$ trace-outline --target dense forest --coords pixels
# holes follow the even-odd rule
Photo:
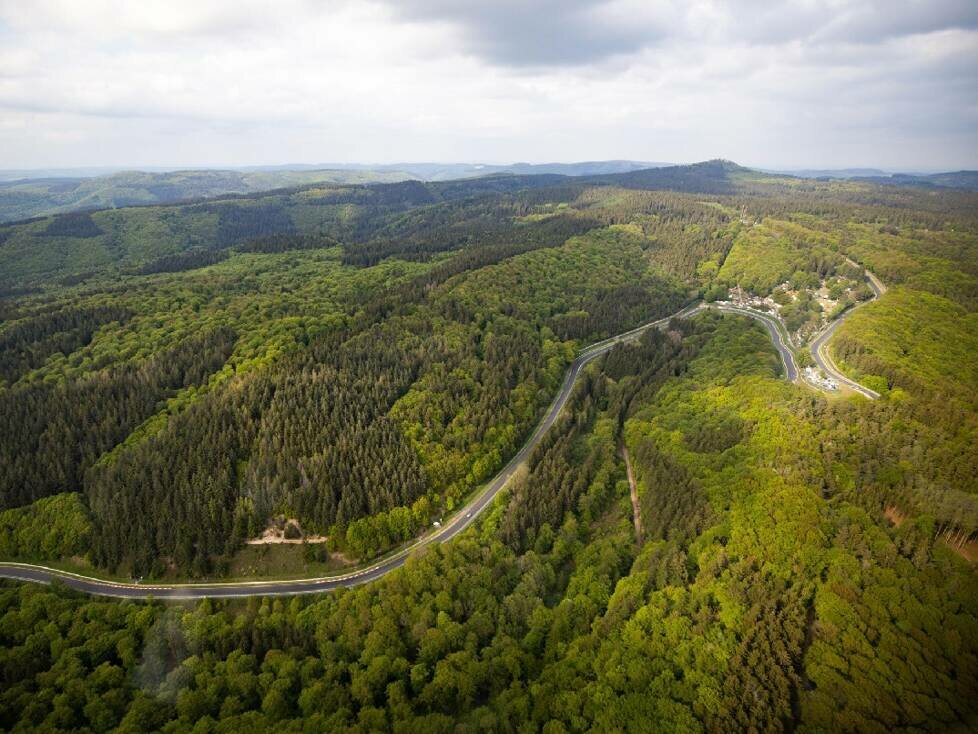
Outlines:
[[[857,282],[866,267],[890,287],[842,323],[829,348],[841,369],[882,395],[876,402],[787,383],[765,329],[747,319],[710,312],[671,322],[611,351],[583,371],[564,410],[505,489],[474,525],[450,543],[429,545],[380,581],[330,595],[178,604],[90,599],[63,588],[0,582],[0,729],[18,731],[639,731],[946,731],[978,727],[978,588],[974,567],[978,526],[978,221],[975,194],[766,176],[721,161],[696,166],[585,177],[501,175],[468,181],[341,186],[320,184],[256,195],[41,218],[0,228],[0,484],[0,559],[47,563],[82,572],[167,579],[238,578],[253,540],[280,517],[320,544],[283,547],[315,570],[369,560],[405,543],[464,504],[524,444],[580,348],[739,285],[765,295],[787,281]]]

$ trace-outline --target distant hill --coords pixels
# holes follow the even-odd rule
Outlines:
[[[371,263],[392,255],[423,258],[457,244],[460,234],[451,228],[400,236],[397,247],[387,246],[376,254],[366,244],[390,236],[386,229],[396,220],[401,228],[413,218],[396,219],[412,210],[442,204],[444,213],[454,211],[454,205],[537,189],[560,190],[560,200],[572,200],[589,187],[619,187],[629,189],[668,190],[710,195],[733,194],[759,174],[727,161],[716,160],[696,164],[579,176],[550,173],[517,174],[505,172],[460,179],[427,182],[412,179],[389,183],[297,185],[263,192],[212,195],[221,186],[257,185],[246,177],[277,176],[276,183],[295,183],[303,177],[321,177],[323,172],[236,173],[126,174],[69,182],[59,179],[34,182],[53,196],[68,196],[85,211],[64,211],[0,226],[0,294],[44,283],[77,283],[109,268],[121,272],[162,272],[216,262],[221,252],[236,248],[279,248],[283,238],[312,237],[304,246],[358,242],[363,261]],[[135,198],[140,207],[122,207],[123,196]],[[344,175],[366,177],[380,174],[348,170]],[[113,206],[94,207],[111,192]],[[94,188],[95,194],[83,198],[79,193]],[[144,203],[151,196],[161,203]],[[479,217],[493,219],[484,212]]]
[[[879,204],[906,200],[904,192],[894,190],[898,177],[887,178],[885,186],[863,177],[857,185],[842,182],[807,180],[759,172],[725,160],[712,160],[694,164],[575,176],[552,173],[515,174],[506,172],[440,181],[405,180],[387,183],[295,183],[304,176],[319,177],[325,172],[262,172],[266,175],[282,175],[276,182],[297,184],[268,191],[213,195],[224,172],[191,172],[188,183],[177,176],[137,175],[147,196],[178,199],[134,207],[110,206],[96,210],[93,196],[86,211],[66,211],[0,226],[0,297],[40,286],[71,285],[108,272],[125,273],[168,272],[215,263],[232,251],[277,252],[283,250],[356,244],[357,259],[344,255],[349,264],[375,264],[387,256],[421,260],[457,246],[468,236],[453,226],[412,228],[411,222],[432,216],[416,210],[435,207],[447,217],[459,207],[478,213],[465,227],[495,227],[490,201],[499,195],[518,196],[537,189],[531,200],[575,201],[588,189],[606,187],[623,189],[682,192],[704,197],[774,195],[797,191],[819,191],[847,202]],[[97,179],[68,184],[63,181],[41,181],[56,195],[76,194]],[[968,173],[928,178],[967,183]],[[914,196],[915,206],[927,209],[933,197]],[[343,176],[378,176],[378,172],[346,171]],[[106,179],[126,180],[127,173]]]
[[[736,177],[746,177],[757,175],[754,171],[727,160],[717,159],[688,165],[649,168],[627,172],[583,177],[587,182],[612,184],[626,188],[652,190],[670,190],[695,193],[724,194],[734,193],[736,189]]]
[[[88,209],[100,209],[145,204],[167,203],[230,194],[258,193],[278,188],[319,183],[351,184],[375,182],[393,182],[413,178],[410,173],[395,170],[373,171],[331,170],[288,171],[267,171],[187,170],[168,172],[152,172],[134,171],[95,176],[32,178],[0,182],[0,222]]]
[[[962,170],[954,172],[948,172],[926,175],[904,174],[896,174],[886,177],[876,177],[869,179],[876,183],[915,186],[926,187],[951,188],[978,191],[978,171],[970,170]]]
[[[258,193],[278,188],[321,183],[347,184],[388,183],[412,179],[438,182],[504,174],[527,175],[554,174],[568,176],[585,176],[620,173],[663,166],[667,164],[620,160],[568,163],[489,165],[467,163],[357,164],[286,165],[222,170],[158,170],[113,172],[109,169],[68,169],[0,171],[0,222],[5,222],[81,210],[111,208],[144,204],[159,204],[232,194]]]
[[[978,190],[978,171],[965,170],[932,174],[914,173],[893,173],[873,168],[852,168],[848,169],[810,169],[783,171],[765,170],[766,172],[792,176],[800,178],[851,180],[856,179],[862,181],[890,185],[902,185],[906,186],[952,188],[968,190]]]
[[[783,174],[801,178],[821,178],[840,179],[889,176],[887,171],[875,168],[846,168],[844,169],[793,169],[789,170],[771,169],[759,169],[769,173]]]
[[[642,162],[626,160],[610,160],[569,163],[555,163],[533,164],[520,162],[509,165],[483,165],[463,166],[458,173],[469,176],[503,173],[510,173],[522,175],[553,174],[568,176],[586,176],[622,173],[645,169],[669,166],[671,164],[655,162]],[[444,177],[426,176],[427,180],[437,180]],[[459,176],[449,176],[454,178]]]
[[[509,164],[453,163],[423,162],[383,164],[326,163],[313,165],[292,165],[261,167],[246,170],[268,171],[320,169],[381,172],[392,171],[405,172],[416,178],[426,181],[442,181],[481,176],[503,174],[535,175],[540,174],[558,174],[568,176],[582,176],[619,173],[643,169],[663,167],[673,165],[668,163],[625,160],[607,160],[564,163],[546,163],[536,164],[521,162]]]

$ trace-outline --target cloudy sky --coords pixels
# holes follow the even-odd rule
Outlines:
[[[873,166],[895,169],[978,168],[978,2],[974,0],[735,0],[730,2],[649,0],[378,0],[374,1],[250,0],[0,0],[0,168],[87,166],[224,166],[284,163],[429,161],[534,162],[620,158],[681,163],[722,156],[749,165],[783,168]]]

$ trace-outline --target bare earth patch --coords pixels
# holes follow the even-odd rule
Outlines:
[[[327,542],[329,536],[317,535],[303,535],[297,519],[290,518],[281,523],[275,523],[264,530],[260,537],[246,540],[244,544],[253,545],[294,544],[299,545],[304,543],[319,544]],[[290,526],[297,533],[297,537],[287,537]]]
[[[638,501],[637,487],[630,461],[630,458],[627,449],[623,443],[622,448],[622,455],[625,461],[626,469],[630,490],[630,495],[633,512],[633,518],[637,542],[641,547],[642,541],[642,537],[639,502]]]
[[[944,538],[942,539],[946,546],[965,559],[974,564],[978,563],[978,541],[974,540],[969,540],[959,545],[955,543],[949,542]],[[884,515],[891,524],[898,527],[906,520],[906,516],[902,513],[894,506],[889,506],[884,511]]]
[[[905,521],[906,517],[894,506],[889,506],[884,510],[884,515],[891,524],[898,527]]]

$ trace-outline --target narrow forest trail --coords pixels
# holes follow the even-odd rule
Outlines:
[[[643,540],[639,503],[637,489],[637,484],[634,475],[628,451],[626,446],[623,441],[621,447],[621,452],[626,468],[626,472],[630,489],[630,495],[633,513],[633,520],[635,531],[637,544],[641,547]]]

